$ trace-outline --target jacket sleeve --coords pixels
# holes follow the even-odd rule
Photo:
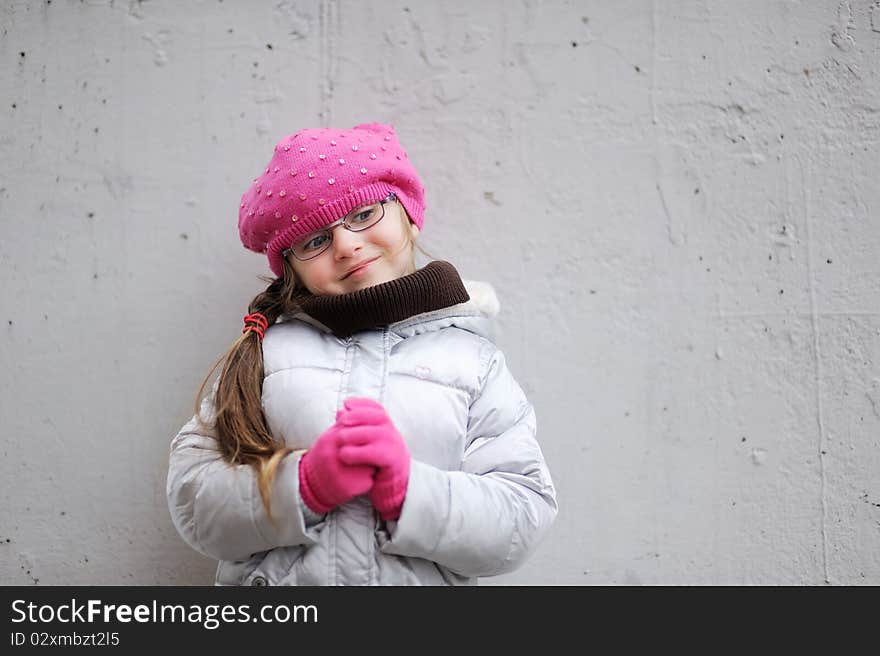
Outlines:
[[[383,552],[429,559],[463,576],[472,577],[496,575],[514,570],[526,560],[547,532],[557,513],[556,493],[537,439],[535,410],[507,368],[503,353],[487,340],[481,391],[470,407],[467,439],[460,471],[445,471],[413,459],[407,493],[399,520],[389,523],[390,539],[382,547]]]
[[[174,525],[184,541],[197,551],[219,560],[243,560],[258,552],[281,546],[315,543],[318,531],[323,527],[323,517],[307,511],[299,495],[298,465],[302,452],[289,453],[279,464],[271,491],[272,516],[275,523],[270,522],[258,490],[256,473],[252,465],[230,464],[222,457],[215,439],[194,416],[179,432],[171,444],[166,490],[169,509]],[[213,419],[213,401],[207,398],[202,402],[201,414],[206,420]]]

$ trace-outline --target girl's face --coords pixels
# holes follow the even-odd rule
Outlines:
[[[378,223],[365,230],[354,232],[339,224],[332,229],[332,243],[322,254],[303,262],[289,253],[287,257],[300,283],[314,295],[334,295],[351,292],[389,281],[414,272],[412,260],[412,242],[419,233],[419,228],[408,220],[399,201],[385,203],[385,215]],[[351,273],[353,268],[366,262],[370,264]]]

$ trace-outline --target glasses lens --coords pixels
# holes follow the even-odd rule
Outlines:
[[[332,233],[326,229],[312,233],[297,243],[293,245],[292,250],[295,256],[300,259],[309,259],[318,255],[324,251],[329,245],[332,239]]]
[[[384,207],[383,203],[376,203],[356,209],[343,220],[349,230],[358,231],[366,229],[376,224],[384,216]]]

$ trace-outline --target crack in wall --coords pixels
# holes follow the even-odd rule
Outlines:
[[[805,224],[807,248],[807,276],[810,304],[810,315],[815,361],[815,372],[814,376],[816,403],[816,416],[818,427],[818,455],[820,476],[822,559],[823,575],[825,584],[831,584],[828,567],[828,542],[827,527],[828,519],[827,496],[827,478],[824,455],[826,451],[824,443],[825,437],[824,419],[821,394],[822,370],[819,317],[816,307],[816,292],[813,277],[813,243],[811,225],[810,197],[808,176],[799,157],[793,156],[800,173],[804,220]],[[787,170],[786,182],[791,181]]]
[[[324,127],[329,127],[332,123],[332,109],[339,59],[336,55],[336,46],[340,32],[338,0],[321,0],[319,12],[319,57],[320,85],[319,118]]]

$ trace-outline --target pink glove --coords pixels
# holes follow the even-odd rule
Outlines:
[[[407,489],[410,470],[410,456],[407,446],[382,405],[370,399],[362,398],[350,398],[344,402],[345,407],[339,420],[346,428],[340,440],[339,459],[349,466],[375,466],[377,471],[368,497],[384,520],[395,520],[399,518]]]
[[[375,467],[367,465],[349,465],[342,462],[338,456],[345,432],[352,430],[342,425],[339,420],[344,411],[337,412],[337,421],[326,431],[320,435],[314,444],[299,460],[299,476],[300,494],[305,504],[316,513],[323,514],[358,495],[365,494],[371,489],[376,471]]]

